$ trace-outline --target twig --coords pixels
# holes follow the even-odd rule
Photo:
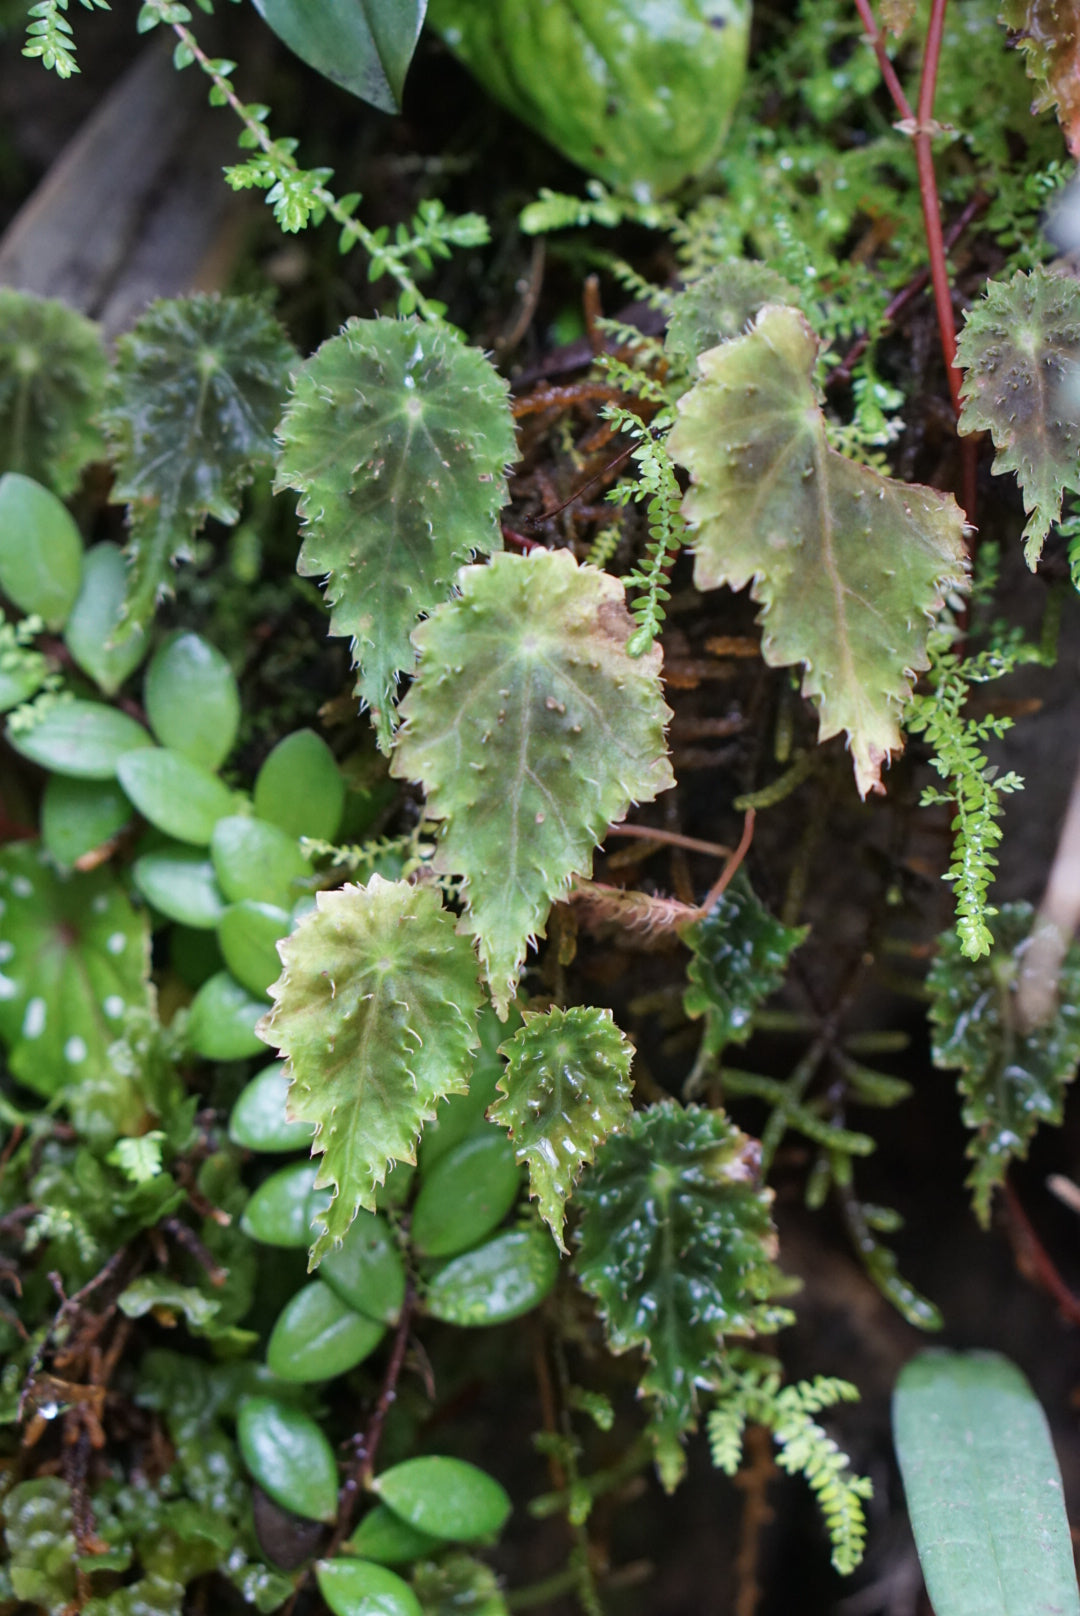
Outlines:
[[[1010,1181],[1005,1180],[1004,1191],[1007,1214],[1007,1227],[1018,1268],[1024,1276],[1044,1290],[1052,1297],[1067,1320],[1074,1325],[1080,1325],[1080,1300],[1066,1284],[1039,1238],[1026,1214]]]
[[[751,807],[745,811],[743,830],[738,845],[730,856],[720,876],[709,890],[701,906],[701,914],[707,914],[723,894],[745,859],[753,839],[756,816],[756,810]]]
[[[762,1426],[752,1425],[746,1432],[745,1444],[748,1460],[736,1474],[734,1482],[745,1494],[735,1568],[737,1594],[734,1608],[735,1616],[755,1616],[762,1591],[758,1578],[763,1528],[772,1520],[774,1513],[767,1500],[768,1483],[776,1473],[769,1434]]]
[[[701,840],[661,828],[633,825],[618,824],[609,826],[604,838],[618,836],[648,840],[717,858],[731,858],[732,850],[729,846]]]
[[[903,120],[912,120],[914,115],[892,63],[887,53],[884,39],[879,29],[869,0],[855,0],[856,8],[865,28],[867,41],[875,52],[886,87]]]

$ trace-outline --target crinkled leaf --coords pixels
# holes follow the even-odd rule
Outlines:
[[[46,1612],[48,1616],[60,1616],[73,1606],[76,1594],[75,1545],[70,1487],[57,1476],[18,1483],[4,1498],[2,1510],[11,1584],[16,1598]]]
[[[0,1037],[8,1052],[11,1072],[38,1093],[51,1098],[69,1085],[87,1086],[110,1077],[109,1051],[131,1010],[151,1008],[149,930],[145,915],[136,912],[108,869],[62,876],[53,871],[36,845],[12,844],[0,851]],[[131,1117],[118,1087],[116,1131],[135,1131],[144,1110],[140,1103]]]
[[[649,1362],[640,1390],[654,1400],[658,1465],[666,1485],[673,1485],[682,1470],[679,1435],[695,1423],[698,1389],[715,1386],[725,1333],[748,1335],[778,1328],[790,1317],[769,1300],[787,1285],[774,1260],[778,1246],[771,1216],[772,1193],[757,1182],[758,1147],[721,1113],[665,1102],[635,1114],[628,1128],[605,1141],[577,1193],[581,1209],[577,1271],[583,1287],[597,1300],[614,1353],[642,1348]]]
[[[508,1065],[498,1085],[501,1096],[490,1110],[490,1119],[508,1129],[519,1160],[529,1166],[530,1190],[562,1250],[565,1204],[585,1164],[594,1161],[597,1146],[611,1133],[623,1126],[630,1116],[632,1087],[629,1076],[634,1049],[614,1022],[609,1011],[579,1006],[565,1010],[555,1007],[542,1014],[525,1013],[521,1029],[500,1050]]]
[[[745,878],[736,877],[705,917],[692,923],[681,934],[692,955],[687,973],[689,985],[684,995],[684,1012],[693,1019],[705,1016],[704,1049],[715,1057],[728,1042],[745,1043],[752,1030],[754,1011],[781,985],[791,952],[806,938],[807,928],[790,928],[773,918],[757,899]]]
[[[497,1011],[505,1018],[530,941],[543,934],[551,903],[567,891],[574,875],[591,873],[592,850],[634,801],[649,801],[673,783],[663,735],[668,712],[661,695],[659,648],[633,660],[625,644],[633,629],[620,582],[590,567],[579,567],[569,550],[498,556],[488,565],[463,568],[459,575],[460,597],[437,609],[413,634],[421,655],[416,679],[402,706],[404,724],[391,772],[424,783],[429,817],[441,822],[436,868],[463,877],[464,931],[476,938]]]
[[[283,975],[271,990],[275,1008],[260,1022],[260,1035],[288,1059],[290,1119],[318,1125],[312,1153],[322,1154],[317,1184],[334,1188],[334,1200],[321,1219],[324,1230],[312,1248],[312,1266],[343,1237],[360,1207],[375,1210],[375,1193],[394,1161],[414,1161],[417,1136],[441,1097],[466,1090],[477,1038],[474,1028],[480,1000],[475,957],[433,889],[383,881],[377,874],[367,885],[318,893],[318,905],[280,945]]]
[[[208,517],[232,524],[239,518],[238,497],[257,467],[273,464],[273,433],[284,402],[289,371],[296,357],[278,322],[257,298],[200,296],[154,303],[119,343],[103,419],[118,474],[112,498],[129,503],[129,574],[125,613],[132,625],[146,622],[158,599],[170,591],[169,563],[189,558],[192,539]]]
[[[763,263],[752,261],[737,261],[714,268],[686,287],[672,301],[670,318],[665,340],[665,351],[678,367],[693,374],[698,356],[718,345],[743,334],[766,305],[799,305],[799,294],[783,277]]]
[[[947,590],[964,582],[963,518],[954,500],[921,486],[893,481],[831,449],[813,377],[819,343],[801,315],[791,308],[766,307],[750,332],[699,357],[700,380],[682,399],[669,443],[673,454],[691,473],[692,486],[682,508],[695,533],[695,581],[699,589],[750,586],[763,629],[762,654],[771,666],[804,665],[802,690],[818,707],[821,740],[847,731],[860,793],[879,789],[882,765],[903,746],[900,721],[916,672],[927,666],[927,632]]]
[[[214,1335],[213,1323],[219,1308],[219,1302],[193,1286],[184,1285],[164,1274],[143,1275],[123,1290],[118,1298],[118,1306],[126,1316],[135,1319],[150,1314],[166,1325],[175,1325],[178,1315],[183,1316],[189,1328],[197,1335]]]
[[[16,471],[37,479],[63,498],[74,490],[82,467],[102,454],[103,441],[94,421],[106,375],[105,355],[99,327],[57,300],[41,298],[5,287],[0,289],[0,471]]]
[[[938,954],[927,980],[931,994],[932,1052],[936,1066],[957,1069],[965,1124],[974,1131],[966,1152],[974,1164],[967,1181],[979,1221],[988,1226],[993,1189],[1004,1182],[1011,1159],[1026,1157],[1028,1146],[1040,1123],[1061,1124],[1065,1092],[1080,1062],[1080,944],[1071,945],[1061,966],[1058,1009],[1050,1022],[1027,1031],[1019,1025],[1014,992],[1035,915],[1028,904],[1002,905],[995,923],[994,945],[989,955],[974,961],[964,958],[955,931],[940,936]]]
[[[322,0],[315,8],[301,0],[255,0],[256,7],[274,32],[304,61],[331,81],[387,113],[399,112],[405,76],[417,42],[428,0]]]
[[[418,320],[350,320],[339,335],[325,342],[299,372],[282,426],[277,486],[297,489],[306,534],[297,567],[301,575],[325,578],[325,598],[333,610],[329,632],[349,637],[359,673],[357,693],[371,709],[382,749],[387,750],[393,730],[393,702],[399,675],[412,669],[415,655],[408,637],[420,617],[448,597],[458,566],[474,554],[500,548],[498,514],[507,497],[504,469],[516,453],[506,385],[480,350],[468,347],[452,329]]]
[[[994,473],[1016,473],[1029,519],[1024,531],[1026,560],[1034,570],[1051,525],[1060,518],[1064,490],[1080,491],[1080,286],[1072,276],[1053,273],[1039,266],[1029,274],[1018,272],[1009,282],[988,282],[984,297],[969,310],[957,344],[957,360],[965,372],[960,428],[966,432],[991,431],[996,451]]]
[[[1080,158],[1080,7],[1075,0],[1001,0],[1000,20],[1017,36],[1015,42],[1024,53],[1027,70],[1039,90],[1034,110],[1041,111],[1054,106],[1073,158]]]

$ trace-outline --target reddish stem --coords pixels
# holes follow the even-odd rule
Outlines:
[[[756,815],[754,808],[748,808],[745,813],[743,830],[738,844],[717,880],[709,890],[699,912],[704,915],[708,913],[725,891],[746,857],[753,839]]]
[[[947,0],[933,0],[927,36],[918,102],[915,137],[915,148],[934,295],[940,335],[954,410],[958,417],[961,410],[960,392],[962,377],[956,363],[956,331],[931,144],[931,127]]]
[[[887,54],[883,37],[880,32],[869,0],[855,0],[855,5],[865,29],[867,40],[875,52],[884,82],[903,120],[914,120],[914,115],[892,63]]]
[[[1003,1186],[1008,1217],[1008,1226],[1018,1267],[1024,1275],[1042,1288],[1051,1296],[1066,1319],[1074,1325],[1080,1324],[1080,1302],[1065,1282],[1036,1233],[1011,1183],[1007,1180]]]

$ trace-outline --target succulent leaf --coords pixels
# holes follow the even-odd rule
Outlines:
[[[522,1027],[500,1050],[508,1065],[498,1084],[501,1096],[489,1110],[490,1120],[508,1128],[519,1161],[528,1165],[531,1192],[562,1250],[565,1204],[584,1165],[594,1161],[597,1146],[630,1118],[632,1086],[629,1079],[633,1050],[628,1039],[615,1024],[609,1011],[580,1006],[564,1010],[554,1007],[544,1013],[524,1013]]]
[[[311,1251],[312,1268],[333,1244],[339,1244],[361,1207],[375,1210],[375,1193],[394,1161],[414,1161],[417,1137],[442,1097],[466,1091],[478,1038],[475,1027],[480,1001],[475,955],[433,890],[373,876],[367,886],[318,893],[317,906],[279,946],[284,971],[270,991],[275,1004],[259,1025],[260,1035],[288,1059],[290,1120],[317,1125],[312,1154],[323,1154],[315,1186],[333,1188],[333,1202],[315,1221],[323,1228]]]
[[[964,583],[963,521],[955,500],[918,485],[898,483],[832,450],[813,377],[819,342],[801,315],[791,308],[765,307],[750,332],[699,357],[700,381],[680,400],[678,420],[668,440],[672,454],[690,471],[692,484],[683,511],[696,533],[695,581],[699,589],[747,586],[761,607],[762,655],[771,666],[804,665],[802,690],[818,705],[821,741],[846,730],[861,794],[881,789],[881,766],[902,747],[900,721],[916,672],[928,666],[927,633],[946,591]]]
[[[790,955],[807,936],[807,928],[791,928],[774,919],[761,904],[740,872],[705,917],[684,928],[681,936],[692,952],[683,1009],[692,1020],[705,1016],[704,1051],[715,1057],[728,1042],[743,1043],[750,1037],[755,1009],[780,987]]]
[[[421,782],[427,793],[427,813],[442,824],[435,868],[463,877],[464,931],[476,938],[496,1009],[504,1020],[530,940],[542,935],[552,901],[565,895],[573,875],[590,873],[592,849],[634,801],[648,801],[673,783],[662,730],[669,715],[661,694],[659,648],[633,660],[625,650],[632,627],[621,584],[561,551],[496,556],[490,565],[465,567],[459,574],[460,597],[438,608],[413,636],[421,655],[416,679],[400,710],[405,718],[391,772]]]
[[[46,485],[62,498],[73,492],[82,467],[102,454],[103,440],[94,420],[106,374],[105,355],[99,327],[63,303],[0,287],[0,472],[17,471]]]
[[[497,516],[506,499],[505,466],[517,456],[506,385],[483,354],[469,346],[448,326],[384,318],[348,321],[341,333],[323,344],[299,372],[282,425],[278,486],[297,490],[306,535],[297,566],[302,575],[325,579],[324,592],[332,613],[330,633],[349,637],[359,672],[357,693],[370,708],[382,749],[388,750],[393,730],[393,700],[399,676],[413,667],[415,653],[408,639],[419,618],[448,597],[458,566],[479,552],[488,553],[502,545]]]

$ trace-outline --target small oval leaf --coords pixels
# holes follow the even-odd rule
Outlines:
[[[316,1576],[321,1595],[334,1616],[423,1616],[422,1608],[414,1592],[402,1578],[382,1565],[370,1561],[341,1558],[320,1561],[316,1567]]]
[[[114,694],[143,658],[147,648],[146,632],[141,625],[130,626],[119,640],[114,639],[114,632],[120,624],[127,583],[127,565],[119,546],[105,542],[97,545],[87,552],[83,561],[81,586],[67,622],[64,640],[75,662],[108,695]]]
[[[423,1178],[413,1215],[411,1237],[418,1252],[428,1257],[453,1256],[476,1245],[500,1223],[516,1199],[522,1179],[514,1148],[503,1131],[490,1125],[472,1135],[441,1157]]]
[[[559,1257],[550,1235],[536,1228],[509,1231],[447,1263],[430,1281],[426,1295],[426,1309],[433,1317],[462,1326],[482,1326],[501,1323],[517,1317],[534,1307],[552,1290],[558,1273]]]
[[[159,742],[213,773],[218,769],[234,745],[240,717],[239,688],[227,658],[214,646],[194,632],[181,632],[164,642],[155,653],[147,669],[144,682],[144,702],[149,722]]]
[[[253,998],[227,971],[220,971],[208,979],[199,990],[190,1008],[186,1043],[191,1051],[208,1059],[225,1061],[240,1060],[265,1052],[265,1046],[253,1029],[266,1010],[266,1001]]]
[[[278,826],[293,837],[306,836],[332,841],[339,828],[345,803],[345,783],[331,750],[312,729],[302,729],[283,738],[268,755],[257,775],[253,793],[255,810],[259,817]]]
[[[400,1252],[391,1230],[385,1219],[378,1215],[360,1211],[339,1247],[331,1247],[319,1268],[320,1277],[352,1308],[386,1325],[395,1323],[400,1313],[405,1291],[405,1272]]]
[[[232,794],[220,780],[181,754],[164,748],[149,748],[125,755],[117,764],[117,777],[131,801],[148,822],[171,837],[198,847],[207,847],[218,821],[229,814],[233,804]]]
[[[313,1238],[310,1226],[312,1212],[308,1204],[312,1194],[317,1168],[311,1161],[302,1161],[285,1167],[269,1176],[254,1192],[248,1200],[241,1218],[241,1228],[249,1237],[266,1245],[287,1248],[306,1248]]]
[[[382,1325],[350,1308],[331,1288],[320,1280],[313,1280],[296,1292],[278,1317],[268,1342],[266,1360],[268,1367],[282,1380],[307,1383],[331,1379],[355,1367],[373,1351],[385,1333]]]
[[[299,1410],[267,1397],[252,1397],[241,1405],[237,1420],[238,1445],[247,1468],[266,1493],[278,1504],[308,1519],[332,1523],[337,1513],[337,1468],[330,1444],[315,1421]]]
[[[263,819],[234,814],[219,820],[211,838],[211,853],[222,889],[230,902],[255,901],[289,909],[298,896],[295,883],[310,874],[310,868],[295,838]]]
[[[15,471],[0,477],[0,589],[22,612],[39,615],[51,630],[62,628],[79,591],[83,555],[82,540],[73,518],[57,496],[31,478]]]
[[[177,923],[197,929],[215,928],[225,909],[224,900],[218,886],[213,866],[204,850],[179,843],[173,843],[140,856],[132,866],[132,878],[141,895],[162,914]]]
[[[7,732],[7,739],[15,751],[32,762],[57,774],[76,779],[107,780],[115,778],[120,759],[136,750],[150,748],[153,742],[147,731],[128,715],[102,703],[74,699],[60,702],[37,721],[31,729],[17,733]]]
[[[258,1073],[241,1092],[233,1107],[229,1124],[229,1134],[234,1143],[244,1148],[265,1153],[279,1153],[304,1148],[313,1140],[315,1129],[311,1124],[290,1121],[286,1114],[286,1100],[289,1084],[284,1074],[284,1062],[274,1061]]]
[[[470,1542],[496,1535],[505,1523],[512,1509],[510,1497],[496,1480],[478,1467],[456,1458],[441,1456],[422,1456],[398,1464],[374,1479],[372,1489],[396,1515],[418,1530],[449,1541]]]
[[[417,1530],[381,1502],[368,1511],[344,1546],[351,1552],[369,1560],[388,1565],[404,1564],[423,1555],[428,1555],[438,1550],[443,1541],[431,1534]]]
[[[290,929],[290,915],[274,905],[245,900],[226,908],[218,924],[218,938],[224,960],[234,977],[253,994],[264,994],[281,973],[281,965],[276,946],[278,940],[287,935]]]
[[[52,774],[46,783],[41,806],[41,830],[43,843],[52,858],[63,868],[72,868],[80,857],[104,845],[132,819],[131,805],[117,784],[110,780],[81,780]]]

